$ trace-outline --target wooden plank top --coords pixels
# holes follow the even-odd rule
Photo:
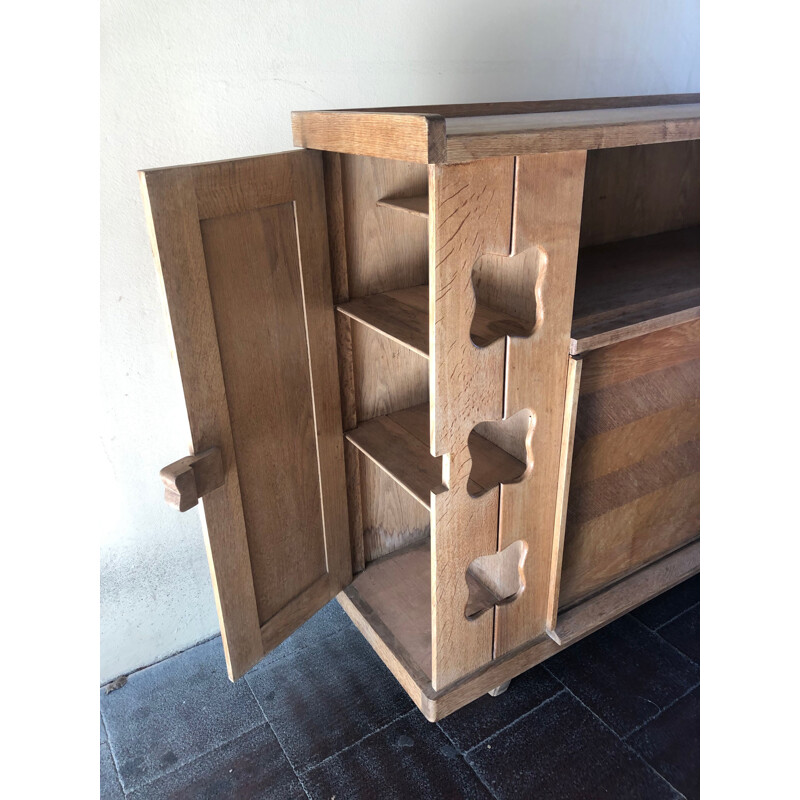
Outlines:
[[[460,163],[481,158],[581,149],[595,149],[699,139],[699,94],[683,94],[546,101],[292,112],[294,144],[300,147],[396,159],[419,163]]]

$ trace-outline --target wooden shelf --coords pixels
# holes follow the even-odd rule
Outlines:
[[[428,285],[423,285],[410,288],[382,293],[351,300],[338,306],[338,311],[383,334],[427,358],[429,350],[428,307]]]
[[[420,681],[421,677],[430,682],[432,671],[431,589],[431,569],[430,540],[371,562],[355,579],[347,590],[350,596],[358,601],[360,607],[369,609],[370,620],[403,659],[406,669]]]
[[[429,445],[429,404],[420,405],[368,420],[345,434],[348,440],[396,481],[426,508],[430,511],[430,494],[443,492],[441,457],[431,456]],[[525,469],[525,464],[479,434],[472,432],[468,441],[473,462],[468,488],[470,494],[479,495],[500,483],[510,483],[520,477]]]
[[[337,306],[338,311],[402,344],[417,353],[427,358],[429,354],[429,336],[428,285],[414,287],[377,294],[355,299]],[[479,304],[476,308],[471,331],[471,339],[478,347],[484,347],[505,335],[526,336],[531,334],[531,323]]]
[[[384,198],[377,201],[377,205],[407,213],[427,219],[429,215],[428,195],[419,195],[421,196]]]
[[[570,352],[574,355],[699,318],[699,226],[581,249],[579,253]]]

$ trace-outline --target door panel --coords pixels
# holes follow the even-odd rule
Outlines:
[[[219,446],[224,461],[225,483],[202,499],[207,549],[230,677],[237,678],[350,582],[351,572],[338,381],[321,160],[319,153],[298,151],[235,161],[141,172],[154,252],[162,277],[188,413],[194,453]]]

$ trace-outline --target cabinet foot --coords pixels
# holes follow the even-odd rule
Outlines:
[[[496,697],[503,694],[508,688],[510,683],[510,680],[501,684],[488,692],[489,696]]]

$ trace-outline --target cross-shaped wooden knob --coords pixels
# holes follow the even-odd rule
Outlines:
[[[181,511],[185,511],[197,505],[198,499],[224,484],[224,469],[220,448],[214,447],[200,453],[183,458],[163,468],[160,472],[160,476],[165,486],[165,501],[171,506]]]

